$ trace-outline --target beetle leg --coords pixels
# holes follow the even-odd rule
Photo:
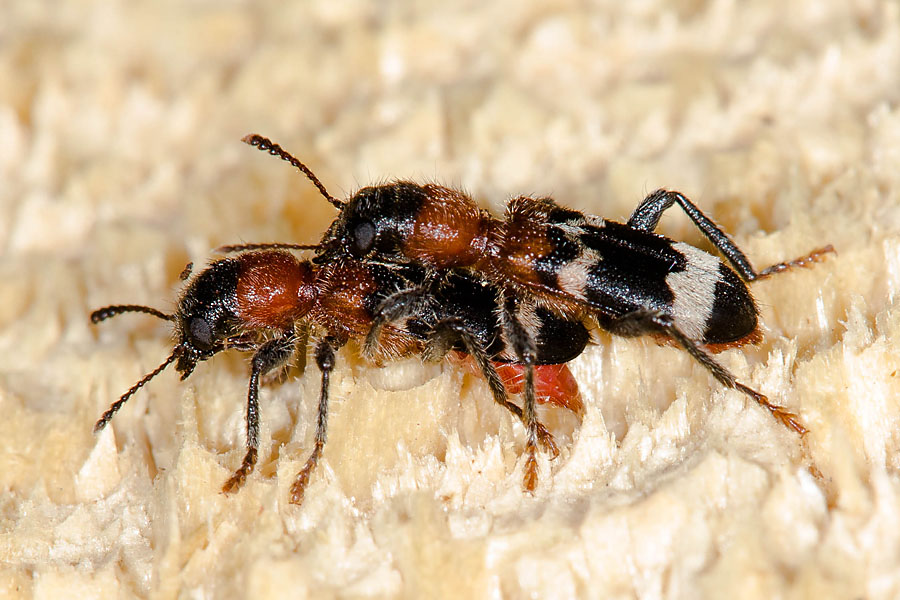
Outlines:
[[[534,338],[526,329],[516,315],[518,301],[514,296],[506,299],[503,309],[503,318],[504,328],[518,360],[524,367],[523,421],[526,428],[526,459],[524,479],[523,483],[526,490],[533,492],[537,485],[537,471],[536,448],[538,436],[538,423],[535,410],[536,398],[534,379],[534,366],[536,362],[537,347]]]
[[[302,503],[310,477],[318,462],[327,439],[327,424],[330,376],[334,366],[336,350],[343,344],[336,338],[329,336],[317,343],[315,351],[315,359],[322,376],[315,435],[314,447],[304,466],[297,475],[291,487],[290,503],[298,505]]]
[[[753,281],[795,267],[806,267],[821,260],[825,254],[834,252],[834,248],[830,245],[817,249],[802,257],[772,266],[758,272],[754,269],[746,256],[729,237],[690,200],[679,192],[660,189],[648,195],[633,212],[627,224],[634,229],[651,232],[656,228],[663,212],[677,203],[698,228],[728,260],[744,281]]]
[[[242,464],[226,482],[221,490],[226,493],[234,492],[241,487],[247,477],[253,470],[257,461],[259,440],[259,413],[258,394],[260,377],[271,370],[284,364],[294,352],[294,347],[288,338],[282,337],[267,341],[258,347],[252,359],[246,413],[246,423],[247,437],[246,442],[247,452],[243,459]]]
[[[465,346],[467,352],[473,359],[479,371],[485,379],[496,403],[505,408],[518,418],[527,428],[528,424],[521,408],[508,400],[507,392],[502,379],[487,353],[462,320],[454,318],[443,320],[436,324],[432,335],[429,339],[426,354],[431,360],[438,360],[452,348],[454,342],[458,340]],[[559,452],[552,435],[546,427],[535,419],[536,435],[540,442],[554,458],[558,456]]]
[[[799,420],[797,416],[781,406],[771,403],[766,396],[738,382],[734,375],[721,365],[678,328],[670,315],[656,311],[638,310],[626,314],[616,319],[606,320],[603,325],[611,333],[630,337],[650,333],[663,333],[680,345],[685,351],[705,368],[724,386],[735,389],[747,395],[770,412],[783,424],[801,435],[808,431]]]

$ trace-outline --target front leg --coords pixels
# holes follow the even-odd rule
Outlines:
[[[266,386],[280,384],[284,382],[292,373],[297,376],[302,376],[306,367],[307,355],[307,347],[309,343],[309,326],[305,323],[296,327],[293,334],[294,344],[294,350],[290,361],[286,361],[277,368],[264,375],[261,379],[261,385]]]
[[[396,292],[385,298],[376,309],[372,319],[371,325],[362,347],[362,357],[370,361],[374,359],[379,345],[381,333],[384,327],[407,317],[414,316],[423,316],[423,312],[428,309],[428,305],[432,297],[427,286],[418,286]]]
[[[258,394],[260,377],[269,371],[284,364],[294,352],[294,346],[288,335],[267,341],[258,347],[252,359],[246,413],[246,442],[247,452],[240,466],[222,487],[224,493],[232,493],[241,487],[247,477],[254,469],[258,456],[259,434],[259,413]]]

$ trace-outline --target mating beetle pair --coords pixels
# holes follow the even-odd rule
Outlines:
[[[552,436],[536,418],[535,405],[544,378],[572,379],[567,370],[543,368],[568,362],[582,353],[594,325],[620,336],[656,335],[682,347],[724,385],[747,394],[798,434],[806,431],[796,416],[740,382],[708,353],[760,340],[757,308],[745,284],[795,266],[807,266],[833,250],[829,245],[798,259],[756,271],[741,250],[682,193],[660,190],[647,196],[624,224],[584,215],[545,198],[520,197],[510,201],[503,219],[491,216],[460,191],[432,184],[422,185],[403,181],[363,188],[346,201],[336,200],[306,166],[268,139],[253,134],[243,140],[289,162],[305,174],[325,198],[341,211],[319,244],[249,244],[219,248],[236,256],[215,261],[190,280],[173,315],[144,306],[114,305],[93,312],[94,323],[125,312],[142,312],[175,322],[176,344],[169,357],[116,401],[94,426],[98,432],[136,391],[172,363],[185,379],[199,362],[229,348],[253,353],[247,404],[247,451],[242,463],[222,489],[235,491],[253,470],[258,454],[258,390],[260,377],[306,351],[307,332],[316,340],[314,354],[322,376],[314,449],[291,488],[291,502],[300,503],[326,440],[330,376],[338,349],[351,339],[360,340],[364,357],[378,362],[416,354],[435,361],[453,350],[470,355],[498,403],[522,420],[527,432],[523,487],[533,491],[537,484],[537,445],[558,455]],[[653,233],[663,212],[677,203],[732,266],[694,247]],[[515,367],[524,375],[522,408],[508,400],[506,367]],[[562,385],[558,404],[575,406],[573,385]],[[312,260],[298,260],[291,251],[314,250]]]

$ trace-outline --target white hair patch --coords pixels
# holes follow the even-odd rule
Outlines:
[[[557,283],[558,287],[572,297],[584,300],[586,298],[585,291],[587,287],[588,274],[593,266],[602,260],[596,252],[585,251],[582,255],[559,268],[557,275]]]
[[[715,289],[720,277],[720,260],[712,255],[683,242],[677,242],[671,245],[686,258],[686,270],[669,274],[666,278],[666,282],[674,296],[672,311],[675,324],[686,336],[695,341],[699,341],[703,339],[715,302]]]

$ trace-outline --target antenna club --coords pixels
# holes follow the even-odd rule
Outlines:
[[[270,140],[260,135],[256,134],[248,134],[241,139],[241,141],[249,145],[257,147],[263,150],[267,150],[276,145]]]

